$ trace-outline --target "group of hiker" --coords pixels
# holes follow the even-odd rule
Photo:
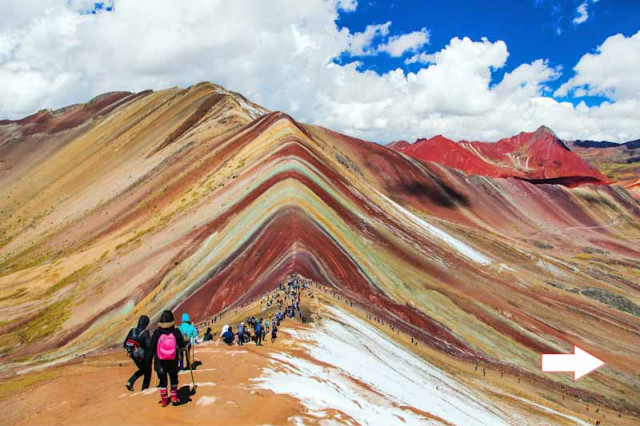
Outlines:
[[[134,372],[125,385],[129,391],[133,391],[134,382],[139,378],[143,377],[142,391],[150,387],[152,365],[158,377],[161,401],[161,405],[165,407],[170,404],[179,405],[178,390],[178,371],[192,367],[192,361],[189,357],[191,347],[198,341],[198,331],[192,323],[187,313],[182,314],[182,322],[179,327],[176,327],[173,314],[170,310],[165,310],[161,315],[157,327],[151,335],[147,329],[151,319],[143,314],[139,319],[136,327],[130,330],[123,344],[124,347],[138,369]],[[168,386],[170,382],[170,393]]]
[[[242,346],[246,343],[252,341],[256,342],[256,346],[261,346],[263,341],[267,339],[267,335],[271,334],[271,342],[273,343],[277,337],[277,326],[274,321],[270,324],[268,320],[264,321],[260,318],[251,317],[247,318],[246,325],[244,321],[238,325],[236,333],[234,333],[233,328],[228,325],[224,325],[221,335],[222,341],[228,345],[232,346],[236,341],[238,346]],[[249,330],[253,328],[253,333]]]
[[[260,347],[270,334],[272,344],[277,338],[277,333],[281,322],[287,318],[294,319],[297,314],[302,322],[306,324],[306,319],[301,308],[300,299],[303,289],[308,289],[308,284],[298,277],[293,276],[289,278],[285,285],[280,284],[273,294],[267,292],[261,301],[261,305],[266,304],[267,311],[272,308],[277,308],[277,312],[273,312],[266,320],[261,317],[257,318],[253,316],[246,319],[246,322],[242,322],[236,327],[236,331],[229,325],[224,326],[220,336],[222,341],[229,346],[237,345],[241,346],[252,341]]]
[[[170,404],[176,405],[180,403],[178,396],[178,371],[195,368],[191,355],[193,346],[200,342],[214,340],[212,329],[208,327],[200,340],[198,336],[198,331],[187,313],[183,313],[181,325],[176,326],[173,314],[170,310],[165,310],[161,315],[157,327],[152,334],[147,329],[151,319],[145,315],[140,316],[136,327],[131,329],[123,343],[125,349],[137,368],[125,385],[129,391],[134,391],[134,383],[143,376],[142,390],[148,389],[151,381],[152,366],[158,377],[161,401],[163,408]],[[235,343],[240,346],[253,341],[259,347],[270,335],[272,343],[276,342],[279,326],[286,318],[295,319],[297,313],[302,323],[306,322],[300,303],[300,297],[304,289],[313,297],[309,287],[311,281],[295,275],[287,279],[286,285],[280,284],[273,294],[267,292],[261,303],[267,302],[266,318],[251,316],[237,326],[236,332],[228,325],[224,326],[220,335],[221,342],[231,346]],[[270,308],[278,306],[276,312],[269,312]],[[210,321],[199,325],[208,325]],[[213,322],[217,321],[217,315]]]

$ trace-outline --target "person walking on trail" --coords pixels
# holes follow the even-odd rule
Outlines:
[[[196,328],[192,323],[188,314],[189,313],[182,313],[182,323],[180,324],[179,329],[183,336],[186,345],[187,357],[193,363],[194,360],[190,358],[191,349],[196,343],[198,335],[198,332]],[[190,368],[184,362],[185,355],[185,351],[181,351],[180,356],[179,366],[180,370],[184,370]]]
[[[244,323],[241,323],[237,328],[237,336],[238,346],[243,346],[244,342],[244,333],[245,327]]]
[[[147,329],[150,321],[148,316],[142,315],[139,319],[136,327],[131,329],[123,343],[123,347],[127,350],[128,355],[133,361],[137,369],[129,379],[125,386],[130,391],[134,391],[133,385],[139,377],[144,376],[141,390],[149,389],[151,377],[151,364],[153,356],[151,349],[151,337]]]
[[[154,362],[154,368],[158,376],[161,401],[162,406],[166,407],[170,402],[174,405],[178,405],[179,401],[177,393],[178,385],[178,352],[184,349],[185,345],[182,333],[175,326],[173,313],[169,310],[165,310],[162,314],[157,328],[154,332],[151,341],[151,346],[152,350],[155,355]],[[168,378],[171,384],[170,393],[170,400],[167,390]]]
[[[275,324],[274,324],[271,330],[271,343],[273,344],[275,341],[277,337],[277,328]]]
[[[256,342],[256,346],[260,346],[262,341],[263,335],[263,326],[261,322],[262,321],[257,321],[254,328]]]

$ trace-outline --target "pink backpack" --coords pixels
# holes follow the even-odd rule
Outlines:
[[[157,346],[157,355],[158,359],[163,360],[172,360],[176,359],[177,345],[175,337],[173,333],[166,334],[162,334],[159,338]]]

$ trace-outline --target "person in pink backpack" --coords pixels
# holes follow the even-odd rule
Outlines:
[[[177,392],[178,386],[178,368],[179,352],[185,347],[185,343],[182,334],[175,326],[173,314],[170,310],[165,310],[162,314],[157,328],[154,332],[152,337],[150,346],[154,355],[154,368],[158,376],[160,384],[159,384],[162,407],[166,407],[170,402],[174,405],[178,405],[179,401]],[[171,386],[170,395],[170,400],[167,390],[169,378]]]

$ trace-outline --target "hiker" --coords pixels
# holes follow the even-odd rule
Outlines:
[[[203,341],[211,341],[213,340],[212,329],[209,327],[208,327],[203,337]]]
[[[251,341],[251,336],[250,332],[247,328],[246,326],[245,326],[243,334],[243,343],[249,343],[250,339]]]
[[[237,328],[237,334],[238,346],[243,346],[244,342],[244,331],[245,327],[244,323],[241,323]]]
[[[182,334],[175,326],[173,313],[169,310],[165,310],[162,314],[157,328],[153,334],[150,347],[155,355],[154,362],[154,368],[158,376],[161,401],[162,406],[166,407],[170,402],[174,405],[178,405],[179,401],[177,393],[178,385],[178,351],[180,351],[185,347],[185,343]],[[168,378],[171,384],[170,399],[167,392]]]
[[[220,334],[221,339],[222,337],[227,330],[228,332],[229,326],[230,325],[224,325]]]
[[[262,341],[263,335],[263,326],[260,319],[260,321],[256,322],[254,329],[256,342],[256,346],[260,346]]]
[[[275,341],[277,337],[277,328],[275,324],[274,324],[271,331],[271,343],[273,344]]]
[[[224,326],[227,328],[225,332],[221,335],[223,342],[230,346],[233,346],[234,337],[234,333],[232,328],[228,326]]]
[[[141,390],[145,390],[149,388],[151,377],[151,363],[153,355],[152,351],[150,350],[151,340],[149,333],[146,329],[150,321],[148,316],[142,315],[139,319],[136,327],[131,329],[123,343],[123,347],[127,350],[128,355],[133,361],[138,369],[129,379],[125,386],[130,391],[134,391],[133,385],[140,376],[144,376],[143,382]]]
[[[198,332],[194,325],[191,322],[189,315],[186,312],[182,314],[182,322],[179,327],[179,331],[182,333],[186,346],[187,358],[188,358],[192,347],[197,342]],[[180,354],[179,366],[180,370],[184,370],[188,368],[184,362],[185,351],[182,351]],[[191,360],[192,363],[194,360]]]

